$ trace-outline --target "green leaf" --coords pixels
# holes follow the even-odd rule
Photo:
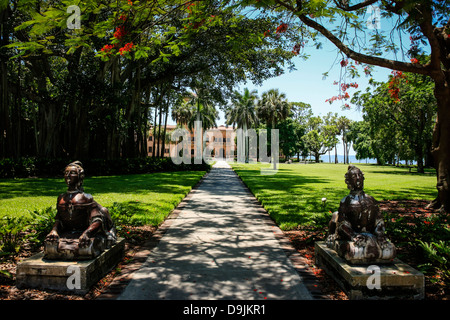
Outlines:
[[[23,30],[24,29],[38,22],[39,21],[33,20],[29,20],[24,22],[20,25],[14,28],[15,31]]]
[[[4,9],[8,6],[8,2],[10,1],[7,0],[0,0],[0,11]]]
[[[0,274],[2,274],[9,278],[12,278],[13,277],[11,273],[9,271],[5,270],[0,270]],[[3,254],[7,255],[9,253],[6,253],[0,252],[0,257]]]

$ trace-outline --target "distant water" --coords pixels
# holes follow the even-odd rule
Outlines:
[[[376,159],[355,159],[357,158],[353,155],[350,155],[349,158],[349,162],[352,163],[362,163],[375,164],[377,163]],[[331,157],[331,163],[335,163],[335,155],[333,154],[329,157],[328,155],[323,155],[321,156],[321,160],[325,163],[330,163],[330,159]],[[344,163],[344,156],[342,155],[338,155],[338,162],[340,163]],[[405,161],[400,161],[401,164],[405,164]],[[414,163],[415,164],[416,164],[415,160]]]
[[[370,163],[368,164],[376,163],[376,159],[355,159],[357,158],[353,155],[350,155],[349,158],[349,162],[352,163]],[[331,158],[331,163],[335,163],[335,156],[333,153],[330,157],[327,155],[323,155],[321,156],[321,160],[325,163],[330,163],[329,159],[330,160]],[[340,163],[344,163],[344,156],[342,155],[338,155],[338,162]]]

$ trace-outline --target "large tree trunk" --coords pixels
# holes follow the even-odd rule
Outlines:
[[[165,152],[166,133],[167,129],[167,122],[169,114],[169,104],[168,101],[166,107],[165,112],[165,116],[163,132],[162,139],[161,156],[161,158],[164,158]]]
[[[9,110],[9,100],[7,70],[7,65],[5,60],[0,57],[0,158],[7,157],[11,155],[10,141],[11,131],[10,119]]]
[[[58,122],[60,115],[60,108],[59,104],[53,101],[43,101],[39,107],[38,134],[38,140],[37,153],[38,157],[49,158],[53,158],[57,157],[57,147],[59,143],[59,129]]]
[[[338,162],[337,148],[337,144],[336,143],[334,147],[335,153],[335,164],[339,163]]]
[[[156,153],[158,158],[160,158],[160,154],[161,140],[161,135],[162,117],[163,109],[162,102],[159,107],[159,113],[158,130],[158,136],[157,147],[157,151]]]
[[[8,71],[7,64],[8,58],[5,53],[5,50],[0,50],[0,158],[11,156],[12,153],[10,140],[11,132],[9,109]],[[9,10],[7,9],[0,11],[0,48],[3,46],[8,44],[9,40],[9,30],[8,26]]]
[[[415,149],[417,163],[418,173],[424,173],[424,151],[426,137],[425,139],[426,132],[425,134],[426,119],[424,109],[420,109],[419,112],[418,135],[415,141],[411,142]]]
[[[450,212],[450,192],[449,188],[450,174],[450,97],[450,89],[447,84],[441,84],[436,81],[435,91],[438,107],[437,119],[433,133],[432,154],[434,158],[437,178],[437,184],[438,196],[429,206],[446,212]]]
[[[75,153],[75,158],[80,159],[85,159],[89,158],[89,146],[90,136],[89,119],[88,115],[90,102],[83,103],[83,101],[79,101],[80,105],[80,112],[77,116],[77,126],[76,131],[77,129],[76,139],[73,140],[76,144]]]
[[[155,104],[154,109],[155,107],[154,120],[153,131],[153,135],[152,140],[153,138],[152,153],[152,158],[155,158],[156,156],[156,129],[157,125],[156,123],[158,107]]]
[[[417,156],[417,172],[420,173],[424,173],[424,169],[423,154],[423,149],[421,145],[420,147],[418,147],[416,152]]]
[[[316,163],[320,163],[320,153],[316,152],[314,153],[315,161]]]

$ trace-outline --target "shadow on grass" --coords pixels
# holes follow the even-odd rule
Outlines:
[[[52,196],[56,197],[67,189],[66,185],[62,179],[37,179],[31,178],[29,179],[14,179],[16,180],[4,179],[0,180],[0,186],[1,190],[0,195],[0,199],[8,199],[18,197]]]
[[[182,171],[184,172],[173,172],[137,175],[109,176],[103,176],[86,178],[83,185],[86,193],[90,193],[94,195],[99,195],[107,193],[114,193],[121,194],[125,193],[144,194],[152,192],[161,193],[185,193],[185,187],[194,185],[204,173],[198,172]],[[0,180],[0,199],[8,199],[18,197],[26,197],[55,196],[55,198],[60,194],[66,191],[66,185],[63,179],[48,179],[44,178],[36,179],[24,179],[9,180],[4,179]]]
[[[435,188],[418,187],[405,189],[395,190],[389,189],[388,187],[385,189],[366,189],[366,193],[367,193],[375,197],[375,199],[380,201],[391,200],[431,200],[435,198],[437,194],[437,192]]]
[[[432,176],[437,174],[434,171],[422,173],[414,172],[410,172],[406,170],[404,171],[401,170],[403,169],[397,169],[399,170],[386,171],[382,171],[378,170],[370,171],[370,173],[377,174],[397,175],[412,176],[423,176],[427,177]]]
[[[236,169],[236,171],[243,181],[269,213],[273,220],[283,229],[288,229],[296,226],[302,224],[314,223],[319,216],[328,215],[330,209],[330,204],[338,207],[340,199],[346,194],[346,189],[338,190],[334,188],[325,187],[334,180],[322,177],[310,177],[298,175],[293,175],[291,170],[285,169],[279,169],[276,175],[265,175],[262,182],[260,174],[255,174],[255,170]],[[328,198],[327,203],[322,203],[322,197]]]
[[[275,221],[281,228],[286,230],[294,228],[299,225],[314,225],[326,223],[331,213],[338,210],[342,198],[348,195],[349,191],[346,186],[344,180],[337,180],[333,176],[328,177],[324,171],[323,176],[305,176],[288,169],[280,169],[276,175],[270,176],[261,176],[256,169],[235,168],[235,170],[247,186],[253,193]],[[381,188],[365,188],[366,193],[375,197],[377,201],[388,200],[421,199],[434,199],[436,191],[434,188],[422,187],[400,187],[393,185],[387,184]],[[384,174],[391,172],[377,171],[370,171],[370,174]],[[407,171],[404,175],[411,175]],[[326,202],[321,200],[326,197]]]

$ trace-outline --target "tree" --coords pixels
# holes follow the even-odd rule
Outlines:
[[[326,126],[326,130],[328,130],[328,134],[330,137],[330,141],[329,141],[332,147],[334,147],[335,151],[335,163],[338,163],[337,148],[337,144],[339,141],[337,137],[339,133],[338,120],[338,115],[339,114],[330,112],[324,117],[324,121]],[[330,158],[330,162],[331,164],[331,160]],[[331,151],[330,149],[329,152]]]
[[[278,89],[270,89],[262,94],[261,98],[258,102],[257,110],[259,119],[265,119],[267,125],[271,126],[272,128],[276,128],[277,123],[287,118],[289,114],[290,106],[287,100],[285,93],[280,93]]]
[[[266,125],[272,129],[276,129],[277,123],[287,118],[289,114],[290,106],[286,97],[285,93],[280,93],[278,89],[270,89],[262,94],[261,99],[258,101],[257,108],[258,119],[265,119]],[[274,169],[276,169],[276,160],[272,158]]]
[[[213,127],[217,127],[216,120],[218,117],[218,112],[215,106],[213,105],[214,101],[210,95],[205,85],[197,81],[192,86],[194,91],[188,93],[190,101],[188,102],[191,106],[192,111],[192,115],[189,120],[188,125],[189,130],[194,130],[194,123],[200,120],[203,130],[207,130]]]
[[[436,166],[438,195],[430,205],[443,211],[450,212],[450,74],[450,42],[447,41],[450,25],[448,5],[448,1],[414,1],[410,0],[396,1],[381,1],[373,0],[351,1],[327,1],[323,0],[313,1],[300,0],[294,1],[272,0],[244,0],[240,3],[245,6],[253,6],[264,9],[269,14],[273,11],[286,16],[298,18],[298,20],[290,19],[292,25],[299,24],[298,28],[310,29],[309,37],[314,40],[318,40],[317,33],[323,36],[335,46],[343,54],[344,58],[370,65],[378,66],[402,72],[408,72],[430,76],[435,84],[434,94],[437,102],[437,117],[433,133],[432,152]],[[409,55],[409,59],[393,59],[381,56],[382,48],[395,53],[400,52],[403,42],[396,43],[390,42],[388,38],[375,30],[372,36],[366,36],[370,30],[362,28],[362,23],[368,18],[363,16],[367,8],[375,4],[380,8],[381,16],[385,18],[392,17],[397,18],[392,31],[400,30],[406,31],[410,34],[411,46],[404,51]],[[420,51],[420,43],[427,46],[430,53],[430,60],[425,63],[418,62],[417,56]],[[371,45],[362,43],[364,36],[371,41]],[[333,22],[342,23],[336,27]],[[350,29],[355,36],[350,37]]]
[[[308,122],[308,130],[306,134],[302,138],[307,146],[308,149],[312,154],[315,158],[315,162],[318,163],[320,162],[320,156],[325,154],[333,148],[334,144],[335,134],[335,130],[326,125],[323,119],[318,116],[314,117],[311,117]]]
[[[296,150],[298,160],[300,161],[300,155],[305,158],[309,153],[308,147],[302,137],[306,134],[309,120],[313,115],[311,105],[303,102],[290,102],[291,118],[295,121],[294,130],[295,130]]]
[[[256,111],[257,90],[250,91],[248,88],[244,88],[244,92],[242,93],[235,91],[231,101],[231,105],[226,114],[227,124],[237,125],[237,128],[243,129],[244,140],[245,150],[245,162],[249,161],[249,137],[247,133],[247,130],[257,125],[258,123],[258,119]]]
[[[226,114],[227,124],[231,125],[237,125],[237,128],[250,128],[258,124],[258,119],[256,111],[256,103],[258,98],[257,94],[257,90],[250,91],[248,88],[244,88],[242,95],[239,91],[235,91],[231,101],[231,105],[227,111],[229,111]]]
[[[369,122],[365,121],[355,121],[350,129],[351,134],[350,134],[353,144],[353,148],[356,153],[356,159],[360,160],[362,159],[375,158],[375,155],[372,149],[372,141],[369,133],[370,131],[370,126]]]
[[[192,117],[193,113],[193,111],[192,104],[188,103],[190,102],[188,97],[184,97],[181,101],[172,108],[172,120],[174,120],[180,126],[187,125]]]
[[[346,117],[345,116],[341,116],[337,119],[337,123],[336,123],[338,131],[341,136],[343,144],[344,152],[344,163],[349,163],[348,158],[349,142],[347,138],[347,133],[350,127],[352,121]]]
[[[28,0],[8,1],[0,0],[0,43],[1,90],[0,125],[0,157],[17,157],[23,155],[45,157],[66,157],[82,159],[88,157],[109,158],[145,156],[147,131],[152,121],[155,129],[159,124],[163,128],[168,115],[167,96],[189,90],[194,79],[205,79],[216,102],[224,104],[236,84],[249,80],[257,83],[282,72],[282,64],[293,56],[282,41],[270,37],[264,38],[263,33],[276,25],[269,19],[247,18],[236,9],[220,1],[142,1],[114,0],[100,1],[86,0],[76,1],[82,12],[80,29],[67,29],[67,1]]]
[[[301,138],[305,133],[305,129],[300,124],[290,117],[282,121],[278,124],[279,134],[279,142],[280,148],[286,159],[291,157],[305,148],[304,142]]]
[[[436,103],[433,93],[434,85],[430,78],[416,74],[407,73],[400,75],[392,75],[388,82],[372,82],[373,90],[362,94],[358,92],[352,100],[362,109],[364,118],[370,125],[370,131],[374,151],[383,162],[395,156],[399,159],[406,160],[416,160],[418,165],[418,172],[424,172],[424,161],[427,151],[431,149],[432,126],[435,121]],[[395,92],[392,88],[393,80],[397,82]],[[397,99],[392,100],[393,93]]]

